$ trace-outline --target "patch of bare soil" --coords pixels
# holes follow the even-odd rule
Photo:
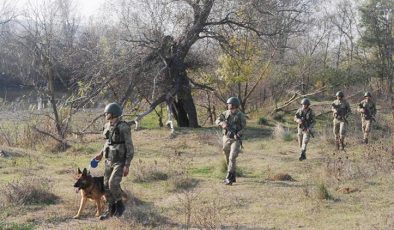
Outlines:
[[[337,189],[337,192],[342,192],[340,193],[347,194],[356,192],[360,192],[361,190],[357,188],[343,187],[345,188],[341,188]]]
[[[269,178],[268,179],[268,180],[273,181],[297,181],[288,174],[286,173],[280,173],[278,174],[277,174]]]

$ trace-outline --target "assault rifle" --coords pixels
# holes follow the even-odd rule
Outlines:
[[[225,130],[227,131],[226,134],[227,137],[232,139],[236,139],[239,140],[241,148],[243,148],[242,137],[242,135],[238,134],[238,131],[229,127]]]
[[[301,120],[302,123],[299,125],[302,130],[305,131],[309,130],[309,133],[312,138],[314,138],[314,133],[311,131],[309,122],[302,116],[300,114],[296,114],[296,118]]]
[[[365,119],[375,121],[376,123],[376,121],[373,115],[372,115],[370,110],[362,105],[363,104],[359,104],[359,107],[363,109],[364,109],[364,113],[363,111],[365,118]]]
[[[348,123],[345,109],[341,108],[340,107],[340,106],[334,103],[332,103],[332,107],[336,110],[336,113],[334,113],[334,117],[338,119],[342,119],[346,122],[344,123]]]

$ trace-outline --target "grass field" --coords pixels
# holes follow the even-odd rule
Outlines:
[[[143,129],[132,133],[136,152],[131,167],[131,174],[123,179],[122,186],[130,196],[124,217],[101,221],[94,217],[94,204],[90,202],[79,220],[72,219],[79,207],[80,195],[73,192],[74,175],[78,167],[87,167],[91,158],[98,152],[103,141],[99,135],[90,135],[82,140],[74,139],[71,148],[62,153],[51,153],[42,148],[35,149],[10,147],[5,144],[0,148],[7,155],[0,158],[0,229],[208,229],[394,229],[394,162],[392,148],[391,131],[387,128],[376,126],[370,146],[361,145],[361,134],[357,127],[349,129],[346,151],[334,151],[329,119],[321,119],[317,128],[316,137],[311,140],[306,161],[298,161],[299,151],[297,145],[294,126],[290,115],[280,128],[271,118],[264,126],[257,125],[257,118],[248,121],[249,129],[245,135],[244,148],[237,161],[239,178],[233,186],[225,186],[222,182],[225,175],[220,145],[222,136],[215,126],[196,129],[177,129],[175,136],[171,136],[168,129]],[[103,162],[98,168],[90,170],[93,175],[103,175]],[[356,118],[352,124],[356,126]]]

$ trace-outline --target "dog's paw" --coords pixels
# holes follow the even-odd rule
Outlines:
[[[76,215],[72,218],[75,219],[79,219],[80,217],[80,215]]]
[[[95,217],[97,217],[101,216],[101,214],[97,212],[96,211]]]

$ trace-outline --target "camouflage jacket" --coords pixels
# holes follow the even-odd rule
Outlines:
[[[315,115],[312,109],[310,108],[309,108],[305,110],[303,108],[299,108],[296,113],[294,119],[294,121],[298,122],[297,121],[299,118],[302,122],[302,124],[298,124],[300,125],[298,127],[302,129],[309,129],[313,128],[315,121]]]
[[[347,116],[351,113],[351,109],[349,103],[345,100],[340,100],[336,99],[338,100],[334,100],[332,104],[332,109],[334,117],[335,118],[339,120],[346,120]]]
[[[232,133],[242,135],[244,130],[246,126],[246,120],[245,116],[242,112],[238,110],[235,114],[232,114],[230,110],[226,110],[218,117],[215,123],[218,125],[222,125],[223,121],[228,123],[228,127],[227,129],[223,129],[223,135],[228,135],[229,133],[230,132],[234,132]]]
[[[104,146],[103,153],[104,151],[105,158],[113,162],[114,163],[118,163],[128,165],[129,166],[134,154],[134,149],[131,137],[131,127],[125,122],[120,120],[116,124],[112,125],[108,122],[104,125],[103,134],[104,138],[107,140]]]
[[[363,117],[367,120],[369,120],[373,118],[376,114],[376,106],[374,102],[370,100],[368,101],[365,99],[359,103],[359,107],[360,109],[364,109],[364,111],[365,112],[361,113],[362,117]]]

